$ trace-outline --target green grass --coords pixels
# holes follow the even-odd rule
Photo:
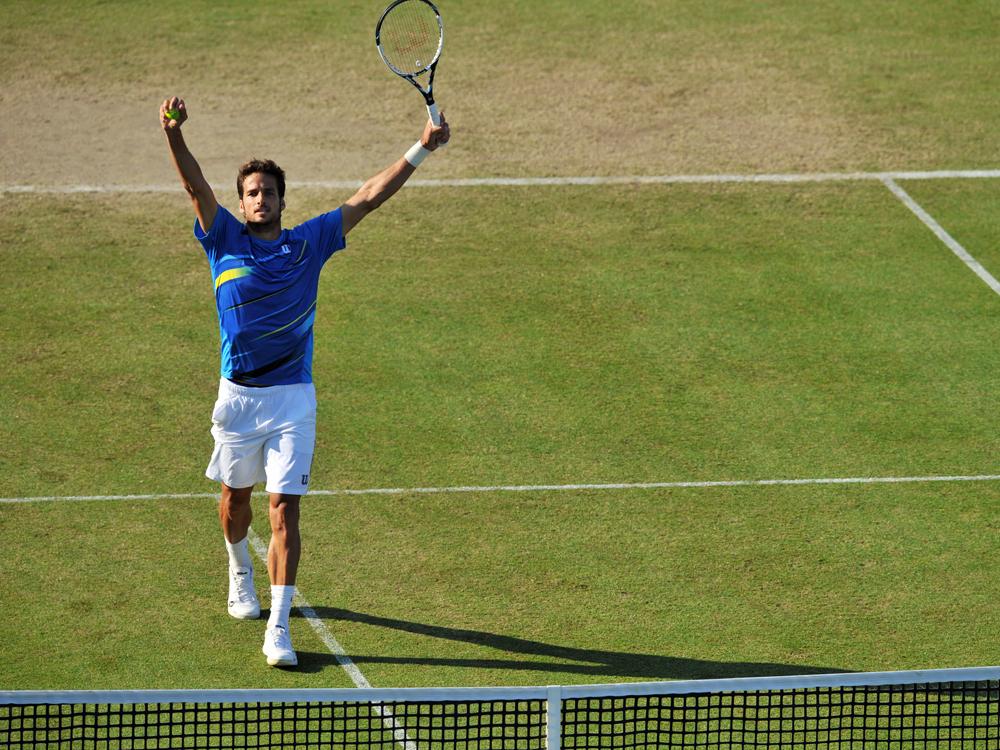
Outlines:
[[[314,488],[338,488],[996,473],[996,297],[880,184],[781,186],[408,190],[354,232],[323,274],[314,366],[321,406]],[[305,505],[302,591],[374,685],[536,684],[967,665],[991,662],[998,490],[992,483],[952,484],[312,498]],[[0,458],[1,496],[211,492],[201,474],[209,454],[208,417],[217,375],[217,342],[208,271],[181,198],[15,198],[0,231],[6,261],[3,354],[13,365],[0,418],[16,427]],[[0,506],[0,533],[11,574],[0,579],[0,600],[13,603],[14,636],[0,679],[8,687],[343,686],[347,677],[305,623],[294,623],[304,670],[293,673],[257,670],[260,627],[229,621],[221,606],[223,557],[211,500]],[[291,223],[340,201],[339,195],[290,192]],[[925,194],[944,209],[990,198],[964,185]],[[966,219],[956,230],[975,255],[993,224]],[[37,664],[40,649],[62,658]]]
[[[396,684],[404,673],[408,684],[532,684],[690,678],[977,663],[988,659],[995,565],[979,556],[995,533],[997,493],[979,489],[853,490],[757,490],[552,494],[364,501],[359,509],[346,509],[344,550],[330,553],[341,562],[315,572],[311,587],[337,601],[328,618],[374,684]],[[949,635],[959,608],[968,627]],[[325,511],[316,503],[309,515],[317,520]],[[434,533],[412,532],[432,525]]]
[[[314,365],[320,408],[314,489],[997,474],[998,298],[879,182],[830,184],[407,189],[354,232],[322,277]],[[994,664],[1000,486],[995,481],[600,491],[313,496],[304,502],[301,591],[375,686],[576,683]],[[438,96],[455,124],[455,142],[421,168],[421,176],[744,172],[985,168],[997,165],[995,3],[863,3],[515,2],[499,5],[449,0]],[[162,97],[176,92],[190,99],[189,142],[230,209],[233,166],[250,153],[274,156],[296,180],[363,178],[398,156],[423,118],[418,98],[380,66],[370,32],[382,4],[306,2],[255,8],[228,2],[95,2],[0,3],[1,167],[5,184],[160,183],[175,180],[152,115]],[[218,336],[207,262],[190,233],[191,209],[178,194],[6,196],[0,224],[0,354],[4,362],[0,497],[213,492],[202,473],[210,453],[209,417],[218,377]],[[0,688],[340,687],[352,684],[320,638],[302,620],[292,623],[301,670],[265,670],[260,650],[262,623],[235,623],[224,613],[224,553],[211,498],[178,500],[0,504],[0,599],[6,610]],[[909,181],[903,186],[995,275],[1000,275],[995,181]],[[291,188],[286,224],[341,204],[346,193]],[[266,513],[258,497],[256,529],[266,539]],[[250,61],[251,42],[270,54]]]
[[[965,180],[936,180],[926,182],[914,181],[901,183],[905,190],[946,229],[950,235],[954,238],[996,277],[1000,276],[1000,196],[993,181]]]
[[[350,238],[350,249],[329,264],[322,283],[314,370],[322,400],[316,487],[351,487],[664,480],[885,474],[990,473],[998,444],[990,415],[997,395],[994,296],[880,185],[820,187],[663,188],[523,191],[410,190]],[[5,294],[6,355],[21,362],[9,378],[20,397],[4,406],[4,419],[18,426],[18,439],[4,458],[4,496],[197,491],[210,440],[207,430],[218,344],[206,264],[181,211],[156,212],[162,201],[135,197],[87,214],[92,199],[72,199],[54,214],[50,201],[23,198],[6,240],[15,244]],[[303,215],[337,202],[334,197],[288,196]],[[123,224],[118,237],[104,232],[110,217]],[[72,245],[52,247],[72,231]]]
[[[994,484],[938,485],[913,487],[785,488],[375,497],[308,500],[303,518],[306,559],[298,586],[367,678],[376,686],[581,683],[976,665],[993,661],[996,563],[991,552],[1000,518]],[[292,620],[302,670],[284,672],[265,669],[260,655],[261,625],[230,621],[223,608],[225,562],[210,500],[145,503],[93,503],[26,506],[0,512],[3,536],[19,531],[0,590],[5,601],[17,603],[2,680],[5,688],[343,687],[347,677],[304,621]],[[39,660],[40,648],[58,658]]]
[[[322,671],[322,687],[347,687],[352,685],[320,639],[309,628],[296,629],[296,646],[303,654],[303,670],[294,674],[271,670],[246,671],[246,664],[263,663],[261,623],[230,621],[224,609],[225,582],[216,575],[227,566],[219,530],[209,522],[216,514],[211,500],[170,502],[54,504],[28,506],[0,513],[0,532],[8,552],[1,591],[3,601],[16,608],[17,636],[6,650],[0,681],[5,689],[34,688],[123,689],[196,685],[208,688],[245,687],[317,686],[317,672]]]

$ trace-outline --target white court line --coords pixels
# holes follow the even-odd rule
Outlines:
[[[348,675],[357,688],[371,689],[372,685],[358,667],[350,658],[339,642],[296,586],[294,603],[302,615],[334,656],[339,664]],[[409,739],[404,728],[395,718],[390,709],[376,703],[371,708],[379,716],[386,728],[392,731],[395,740],[402,746],[403,750],[416,750],[416,744]],[[267,556],[267,546],[251,526],[248,530],[248,537],[262,565],[266,566]]]
[[[506,178],[502,177],[419,179],[410,180],[405,184],[410,187],[559,186],[674,184],[777,183],[806,183],[852,181],[963,179],[1000,179],[1000,169],[975,170],[900,171],[878,172],[849,172],[769,174],[644,175],[602,176],[567,176]],[[64,185],[0,185],[0,193],[41,194],[81,194],[170,193],[180,191],[178,184],[138,185],[111,184],[107,185],[86,184]],[[361,180],[327,180],[315,181],[288,182],[291,188],[355,189],[361,186]],[[229,187],[214,186],[216,190],[225,190]]]
[[[913,213],[960,259],[996,293],[1000,295],[1000,282],[993,276],[927,212],[901,187],[892,178],[886,177],[882,181],[891,192]]]
[[[296,588],[294,603],[297,607],[357,687],[362,688],[371,688],[372,686],[360,670],[353,662],[341,645],[299,590]],[[250,527],[248,534],[249,539],[262,564],[266,566],[267,560],[267,546],[258,534]]]
[[[918,476],[814,478],[745,480],[685,481],[637,483],[514,485],[429,487],[310,490],[308,496],[394,495],[467,493],[616,490],[689,489],[725,487],[888,484],[939,482],[983,482],[1000,480],[1000,475],[940,475]],[[45,496],[0,498],[0,504],[14,504],[44,502],[98,501],[152,501],[164,499],[218,499],[218,493],[165,493],[160,494],[65,496]]]

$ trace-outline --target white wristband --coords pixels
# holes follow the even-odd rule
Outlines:
[[[414,168],[418,167],[423,160],[432,152],[425,148],[419,140],[405,153],[404,157]]]

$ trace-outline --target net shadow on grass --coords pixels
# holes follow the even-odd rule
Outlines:
[[[494,649],[505,654],[496,658],[456,657],[433,657],[349,654],[349,658],[356,664],[400,664],[550,672],[613,678],[637,678],[649,680],[692,679],[774,676],[800,674],[845,673],[851,671],[840,668],[760,662],[722,662],[652,654],[586,649],[562,646],[482,631],[452,628],[391,618],[328,607],[313,607],[316,614],[325,621],[353,622],[423,636]]]

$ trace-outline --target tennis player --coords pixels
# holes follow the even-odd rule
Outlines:
[[[313,330],[320,270],[333,253],[344,248],[346,235],[366,216],[397,192],[425,157],[450,139],[449,127],[442,116],[440,127],[428,122],[419,141],[396,162],[365,182],[342,206],[291,229],[282,228],[282,212],[285,207],[285,173],[272,161],[251,160],[237,170],[237,187],[242,222],[221,206],[185,142],[181,128],[189,117],[184,101],[174,96],[163,101],[158,112],[173,162],[195,211],[194,234],[206,252],[212,276],[221,336],[221,380],[212,418],[215,447],[205,475],[221,484],[220,520],[229,558],[228,614],[241,619],[256,619],[260,614],[247,538],[251,521],[251,494],[255,484],[263,481],[269,496],[269,515],[272,533],[267,562],[271,588],[271,608],[262,649],[270,666],[294,666],[298,661],[289,636],[289,616],[300,555],[299,500],[307,492],[315,443],[316,399],[312,376]]]

